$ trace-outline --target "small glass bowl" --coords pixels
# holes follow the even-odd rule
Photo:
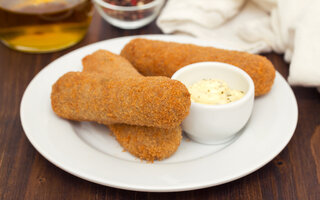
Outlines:
[[[136,29],[144,26],[148,24],[154,20],[159,14],[160,10],[164,3],[164,0],[155,0],[149,3],[143,5],[131,6],[121,6],[113,5],[109,3],[102,0],[94,0],[95,6],[101,16],[107,21],[111,24],[117,27],[124,29]]]

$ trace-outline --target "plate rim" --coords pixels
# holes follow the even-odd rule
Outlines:
[[[23,109],[25,102],[26,95],[30,89],[33,83],[37,78],[39,76],[47,70],[48,70],[50,65],[56,61],[64,58],[64,57],[74,53],[76,54],[75,51],[86,48],[90,48],[90,46],[99,45],[99,43],[102,43],[113,40],[121,40],[139,37],[149,38],[161,40],[164,38],[169,37],[173,39],[175,38],[190,38],[186,36],[172,36],[158,34],[150,35],[143,35],[127,36],[104,40],[87,45],[69,52],[65,54],[54,60],[47,65],[35,75],[26,88],[21,100],[20,109],[20,120],[25,134],[32,145],[43,157],[56,166],[61,169],[73,175],[85,180],[99,184],[116,188],[135,191],[152,192],[172,192],[193,190],[198,189],[205,188],[222,184],[238,179],[254,172],[262,167],[268,163],[278,155],[287,145],[290,141],[295,131],[297,125],[298,117],[298,107],[296,99],[291,87],[290,87],[286,81],[278,71],[275,76],[285,82],[286,86],[289,90],[288,91],[293,98],[294,107],[294,114],[295,112],[294,120],[291,124],[291,129],[287,131],[291,133],[283,146],[273,153],[275,155],[267,159],[259,165],[251,168],[250,170],[245,170],[244,169],[245,173],[240,173],[240,175],[232,177],[218,183],[212,183],[212,181],[198,185],[188,186],[190,187],[183,186],[181,187],[175,186],[172,188],[169,186],[168,188],[164,187],[161,188],[149,186],[147,187],[132,186],[124,184],[120,185],[116,183],[112,184],[112,183],[109,184],[105,182],[93,179],[80,173],[63,166],[63,164],[51,157],[50,153],[43,149],[39,144],[35,142],[30,133],[28,135],[28,129],[23,117]],[[192,38],[192,40],[197,41],[204,41],[202,40]]]

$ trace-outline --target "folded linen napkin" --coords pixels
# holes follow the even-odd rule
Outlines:
[[[320,56],[320,0],[210,0],[169,0],[158,19],[157,24],[164,33],[183,34],[188,34],[206,40],[217,41],[229,48],[256,53],[260,53],[274,51],[278,53],[284,53],[286,62],[290,62],[288,82],[292,85],[297,85],[313,87],[320,87],[320,64],[317,63]]]

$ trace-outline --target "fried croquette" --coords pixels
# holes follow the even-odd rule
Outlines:
[[[149,161],[160,160],[164,159],[172,155],[179,147],[182,136],[182,131],[179,126],[171,129],[164,129],[152,127],[140,126],[136,126],[124,124],[116,124],[114,125],[108,125],[108,126],[119,143],[124,149],[133,155],[141,159]],[[98,51],[93,55],[87,56],[82,60],[84,72],[97,72],[105,77],[112,78],[120,78],[117,76],[122,76],[124,71],[127,77],[131,77],[142,76],[137,71],[126,59],[107,51]]]
[[[179,147],[182,136],[182,131],[179,126],[175,128],[171,129],[166,129],[150,127],[140,126],[134,126],[123,124],[115,124],[108,126],[115,136],[120,145],[126,150],[133,155],[141,159],[149,161],[160,160],[167,158],[173,154]]]
[[[190,105],[190,95],[186,87],[178,81],[172,80],[166,77],[142,77],[138,78],[132,77],[124,79],[112,79],[102,76],[101,73],[77,72],[69,72],[61,77],[52,87],[51,100],[52,108],[57,115],[63,118],[79,121],[93,121],[107,125],[117,123],[164,128],[173,128],[179,126],[182,121],[188,114]]]
[[[83,72],[71,72],[64,75],[53,85],[51,98],[53,110],[61,117],[73,120],[84,121],[95,121],[103,124],[107,124],[123,148],[133,155],[148,161],[161,160],[170,156],[175,152],[180,144],[182,131],[179,125],[182,120],[188,113],[190,105],[190,97],[185,87],[181,83],[177,83],[165,77],[144,77],[125,59],[120,56],[107,51],[100,50],[88,56],[83,59]],[[112,124],[119,123],[119,120],[124,123],[141,124],[141,123],[156,127],[139,126],[124,124]],[[155,128],[159,126],[169,127],[177,121],[181,121],[172,128],[165,129],[161,128]]]
[[[92,54],[85,56],[82,60],[83,68],[83,72],[92,72],[103,73],[103,76],[112,79],[119,79],[133,77],[143,77],[132,65],[129,61],[121,56],[115,54],[105,50],[98,50]]]
[[[222,62],[234,65],[247,72],[253,80],[255,85],[255,95],[258,96],[265,94],[271,90],[275,76],[275,69],[271,62],[263,56],[250,54],[245,52],[225,50],[212,47],[204,47],[191,44],[185,44],[170,42],[158,41],[138,38],[130,41],[121,51],[121,56],[125,57],[142,75],[149,76],[164,76],[171,77],[176,71],[184,66],[197,62],[212,61]]]

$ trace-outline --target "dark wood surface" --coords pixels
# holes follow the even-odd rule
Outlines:
[[[15,51],[0,44],[0,172],[0,199],[78,199],[153,199],[253,199],[320,199],[320,96],[315,88],[293,87],[299,107],[299,115],[298,124],[294,136],[286,148],[272,161],[257,171],[245,177],[226,184],[214,187],[192,191],[173,193],[149,193],[129,191],[112,188],[92,183],[76,177],[56,167],[39,154],[30,143],[26,137],[21,125],[19,111],[21,98],[25,89],[34,76],[48,64],[57,58],[73,50],[91,43],[107,39],[130,35],[149,34],[157,34],[162,33],[154,23],[137,30],[121,30],[111,26],[95,14],[87,36],[78,44],[68,49],[56,53],[40,54],[28,54]],[[273,63],[277,69],[285,78],[288,74],[288,65],[283,61],[282,55],[273,54],[265,54]]]

